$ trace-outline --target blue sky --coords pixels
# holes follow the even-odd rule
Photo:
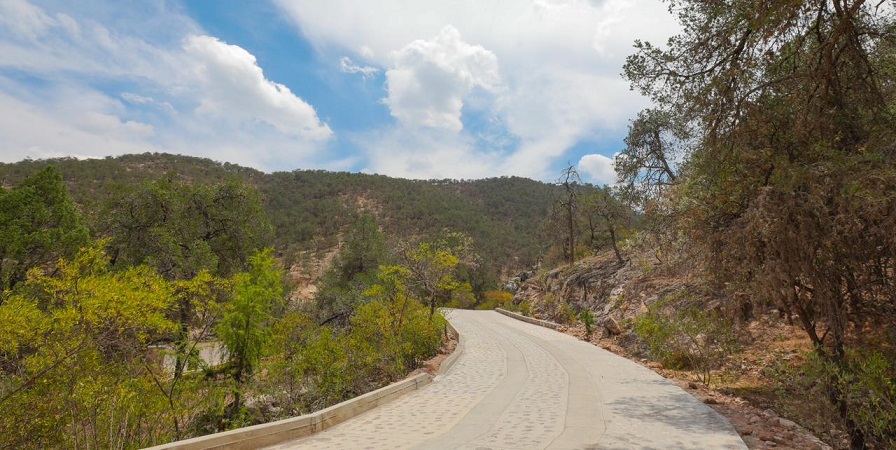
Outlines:
[[[647,104],[618,75],[635,38],[662,44],[678,28],[660,0],[415,0],[352,1],[348,0],[144,0],[138,1],[0,0],[0,162],[67,156],[83,158],[146,152],[165,152],[194,155],[274,171],[313,169],[357,171],[409,178],[477,178],[512,175],[553,181],[567,163],[577,164],[587,182],[613,182],[612,157],[622,147],[629,120]]]

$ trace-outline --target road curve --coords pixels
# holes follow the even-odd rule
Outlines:
[[[450,311],[449,319],[462,336],[462,353],[451,370],[423,388],[323,432],[298,440],[276,445],[272,449],[557,449],[747,449],[745,445],[726,419],[670,382],[650,370],[604,350],[561,333],[518,321],[491,311]]]

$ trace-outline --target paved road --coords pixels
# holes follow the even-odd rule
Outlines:
[[[728,421],[708,407],[652,371],[599,348],[557,332],[511,319],[495,312],[454,310],[448,318],[463,337],[462,355],[449,371],[421,389],[321,433],[273,447],[277,449],[472,449],[747,449]]]

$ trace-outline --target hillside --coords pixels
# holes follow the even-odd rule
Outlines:
[[[336,245],[341,230],[362,211],[375,215],[387,236],[416,237],[434,236],[445,231],[459,231],[471,236],[490,273],[493,282],[499,274],[528,267],[536,263],[544,249],[538,238],[541,224],[545,218],[552,198],[553,186],[524,178],[507,177],[467,181],[443,180],[417,181],[368,174],[303,170],[267,174],[250,168],[199,158],[167,154],[142,154],[86,160],[68,158],[47,160],[28,160],[10,164],[0,164],[0,184],[12,187],[49,164],[59,168],[74,199],[80,206],[91,225],[95,224],[101,207],[116,186],[135,185],[173,171],[184,181],[214,183],[233,178],[252,184],[261,192],[266,213],[275,230],[274,242],[279,252],[291,258],[301,250],[325,250]]]

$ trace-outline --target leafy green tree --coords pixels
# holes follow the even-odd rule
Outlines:
[[[350,347],[356,356],[356,363],[361,371],[368,374],[366,378],[392,381],[405,376],[411,370],[436,353],[441,345],[441,333],[445,320],[430,307],[428,315],[425,306],[415,299],[413,285],[416,275],[408,268],[400,266],[390,266],[381,268],[378,282],[365,293],[372,300],[359,308],[351,321]]]
[[[244,268],[248,257],[252,252],[268,243],[271,231],[262,208],[260,195],[256,189],[240,181],[232,180],[222,184],[188,184],[182,181],[172,172],[157,180],[143,183],[135,188],[124,188],[107,204],[101,231],[110,238],[109,248],[115,264],[121,266],[149,264],[170,280],[191,279],[204,269],[218,276],[227,277]]]
[[[59,171],[52,166],[48,166],[9,190],[0,188],[0,305],[8,295],[7,291],[24,281],[27,273],[31,268],[51,269],[60,258],[72,258],[88,241],[88,231],[75,205],[64,184]]]
[[[376,281],[379,266],[387,263],[389,257],[384,236],[373,216],[363,214],[347,230],[342,248],[332,267],[322,276],[321,289],[315,297],[315,315],[323,325],[334,321],[338,324],[346,325],[356,306],[363,302],[364,298],[363,292]]]
[[[284,289],[282,284],[283,270],[273,255],[273,249],[268,248],[249,257],[249,271],[236,274],[233,278],[233,299],[226,305],[221,319],[216,328],[218,336],[226,348],[230,366],[229,373],[234,385],[234,398],[229,411],[230,419],[237,419],[241,411],[243,389],[245,384],[254,374],[265,351],[265,347],[271,342],[271,333],[275,320],[275,312],[279,310],[283,301]]]
[[[175,337],[176,360],[174,380],[179,380],[198,340],[190,337],[190,330],[199,330],[198,339],[210,331],[212,320],[198,321],[222,297],[226,287],[223,279],[246,267],[248,255],[268,241],[270,232],[257,190],[247,184],[234,180],[221,184],[186,184],[175,173],[171,172],[156,180],[145,182],[134,188],[123,188],[107,203],[102,226],[103,233],[109,236],[109,251],[116,268],[143,264],[150,265],[166,278],[178,282],[177,300],[170,314],[181,325]],[[167,392],[173,394],[177,385],[176,381],[168,385]]]
[[[171,282],[173,307],[178,313],[176,320],[177,328],[173,335],[173,352],[156,350],[163,357],[173,356],[173,367],[145,364],[145,369],[165,399],[169,408],[175,440],[183,439],[188,431],[188,425],[195,421],[197,414],[214,405],[217,389],[201,377],[190,375],[190,371],[196,371],[200,369],[212,369],[200,354],[200,345],[211,338],[225,300],[230,294],[232,287],[230,281],[213,276],[207,271],[201,271],[194,279]]]

